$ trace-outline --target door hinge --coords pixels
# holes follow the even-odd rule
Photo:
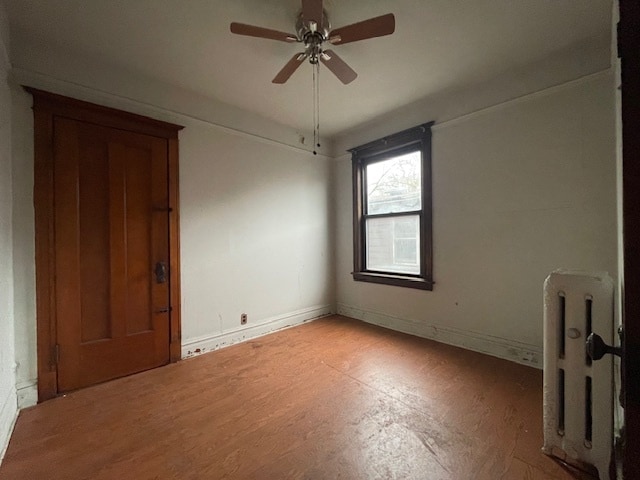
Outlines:
[[[616,27],[616,31],[617,51],[617,57],[619,58],[623,58],[623,54],[624,46],[622,41],[621,30],[621,23],[617,21]]]

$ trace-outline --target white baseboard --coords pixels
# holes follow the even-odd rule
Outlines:
[[[36,405],[38,401],[37,380],[32,380],[34,381],[25,382],[17,385],[17,400],[18,408],[21,409],[27,408]]]
[[[376,312],[365,310],[338,302],[337,307],[337,313],[349,317],[394,330],[482,353],[541,369],[543,365],[542,359],[543,355],[541,347],[503,338],[458,329],[419,322]]]
[[[17,405],[15,388],[12,388],[6,398],[0,400],[0,463],[4,457],[17,417],[19,411]]]
[[[286,328],[294,326],[334,313],[334,308],[330,305],[324,305],[296,311],[262,320],[259,324],[235,329],[187,340],[182,346],[182,359],[187,358],[209,352],[264,335]]]

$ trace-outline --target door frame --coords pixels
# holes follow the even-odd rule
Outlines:
[[[637,460],[637,455],[640,450],[640,134],[640,3],[636,0],[619,0],[620,22],[618,26],[618,54],[621,59],[622,120],[623,244],[623,274],[622,278],[623,304],[622,313],[625,332],[623,343],[622,375],[624,388],[624,418],[625,424],[623,454],[623,467],[624,479],[640,478],[640,464]]]
[[[34,188],[37,344],[38,403],[58,396],[57,377],[57,322],[55,312],[55,287],[54,210],[54,163],[53,146],[55,117],[62,117],[161,138],[167,139],[169,210],[169,222],[170,342],[169,347],[171,364],[181,359],[181,321],[179,235],[179,186],[178,177],[179,165],[178,132],[185,127],[24,86],[25,90],[33,96],[34,126]]]

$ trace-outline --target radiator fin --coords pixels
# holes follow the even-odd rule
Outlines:
[[[593,302],[592,298],[587,298],[585,302],[585,339],[593,332],[592,327],[592,302]],[[585,359],[587,366],[591,366],[592,360],[587,353],[586,348],[586,342],[585,344]]]
[[[566,330],[566,299],[564,293],[559,293],[559,317],[557,337],[557,342],[559,346],[559,353],[558,355],[560,359],[565,359],[565,346],[566,338],[565,340]]]

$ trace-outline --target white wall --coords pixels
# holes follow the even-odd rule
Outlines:
[[[33,192],[33,114],[31,110],[31,98],[21,87],[11,84],[12,110],[13,195],[13,259],[15,334],[15,359],[17,367],[16,387],[18,396],[18,406],[23,407],[35,404],[37,400],[36,380],[37,376],[36,347],[35,256],[35,238]]]
[[[11,180],[12,176],[11,153],[11,104],[10,91],[7,82],[7,74],[10,67],[8,52],[8,27],[2,3],[0,5],[0,461],[4,453],[17,412],[17,402],[15,385],[13,284],[12,229],[12,187]]]
[[[250,138],[227,133],[205,125],[190,125],[181,134],[181,224],[183,315],[183,353],[188,356],[198,348],[210,349],[222,344],[330,312],[334,301],[331,270],[330,219],[330,173],[331,161],[290,149],[258,142]],[[248,328],[240,328],[240,313],[248,313]]]
[[[333,140],[333,156],[340,156],[355,145],[365,144],[368,140],[387,136],[391,125],[397,132],[425,122],[425,117],[440,123],[497,105],[510,100],[514,100],[551,87],[563,85],[571,81],[609,69],[611,63],[610,42],[607,36],[598,36],[559,50],[552,55],[529,64],[513,67],[490,78],[479,78],[472,85],[460,86],[437,92],[411,104],[402,106],[386,115],[357,126],[336,136]]]
[[[433,190],[434,288],[432,292],[358,282],[352,280],[352,231],[351,170],[349,156],[339,157],[336,168],[337,266],[337,307],[339,312],[374,323],[522,362],[541,366],[542,336],[542,284],[548,273],[557,268],[607,271],[616,279],[616,177],[614,107],[611,73],[607,71],[433,126]],[[402,114],[386,119],[387,135],[404,128]],[[441,112],[427,109],[421,121],[438,120]],[[352,147],[363,140],[362,132],[357,132]],[[350,139],[342,139],[341,143],[348,145]]]
[[[90,74],[80,75],[70,62],[55,62],[55,76],[46,70],[51,65],[31,63],[24,45],[20,45],[12,73],[14,176],[14,259],[16,294],[16,358],[18,365],[17,382],[21,407],[35,403],[37,377],[36,350],[33,185],[33,125],[30,96],[19,85],[24,84],[186,126],[180,133],[180,203],[183,355],[188,356],[330,313],[335,305],[332,255],[330,179],[333,160],[323,155],[315,155],[296,147],[298,132],[236,110],[220,116],[220,104],[110,67],[93,64]],[[248,313],[248,325],[240,326],[240,313]],[[35,52],[34,63],[43,58]]]
[[[118,65],[106,63],[102,58],[77,52],[25,36],[18,30],[12,33],[12,76],[16,84],[38,85],[41,89],[96,102],[109,106],[154,112],[154,107],[161,107],[165,116],[172,117],[182,114],[217,125],[295,147],[302,147],[301,136],[307,137],[306,150],[311,147],[308,139],[312,138],[312,132],[286,126],[215,99],[125,69]],[[324,138],[319,152],[326,153],[330,151],[330,145]]]

